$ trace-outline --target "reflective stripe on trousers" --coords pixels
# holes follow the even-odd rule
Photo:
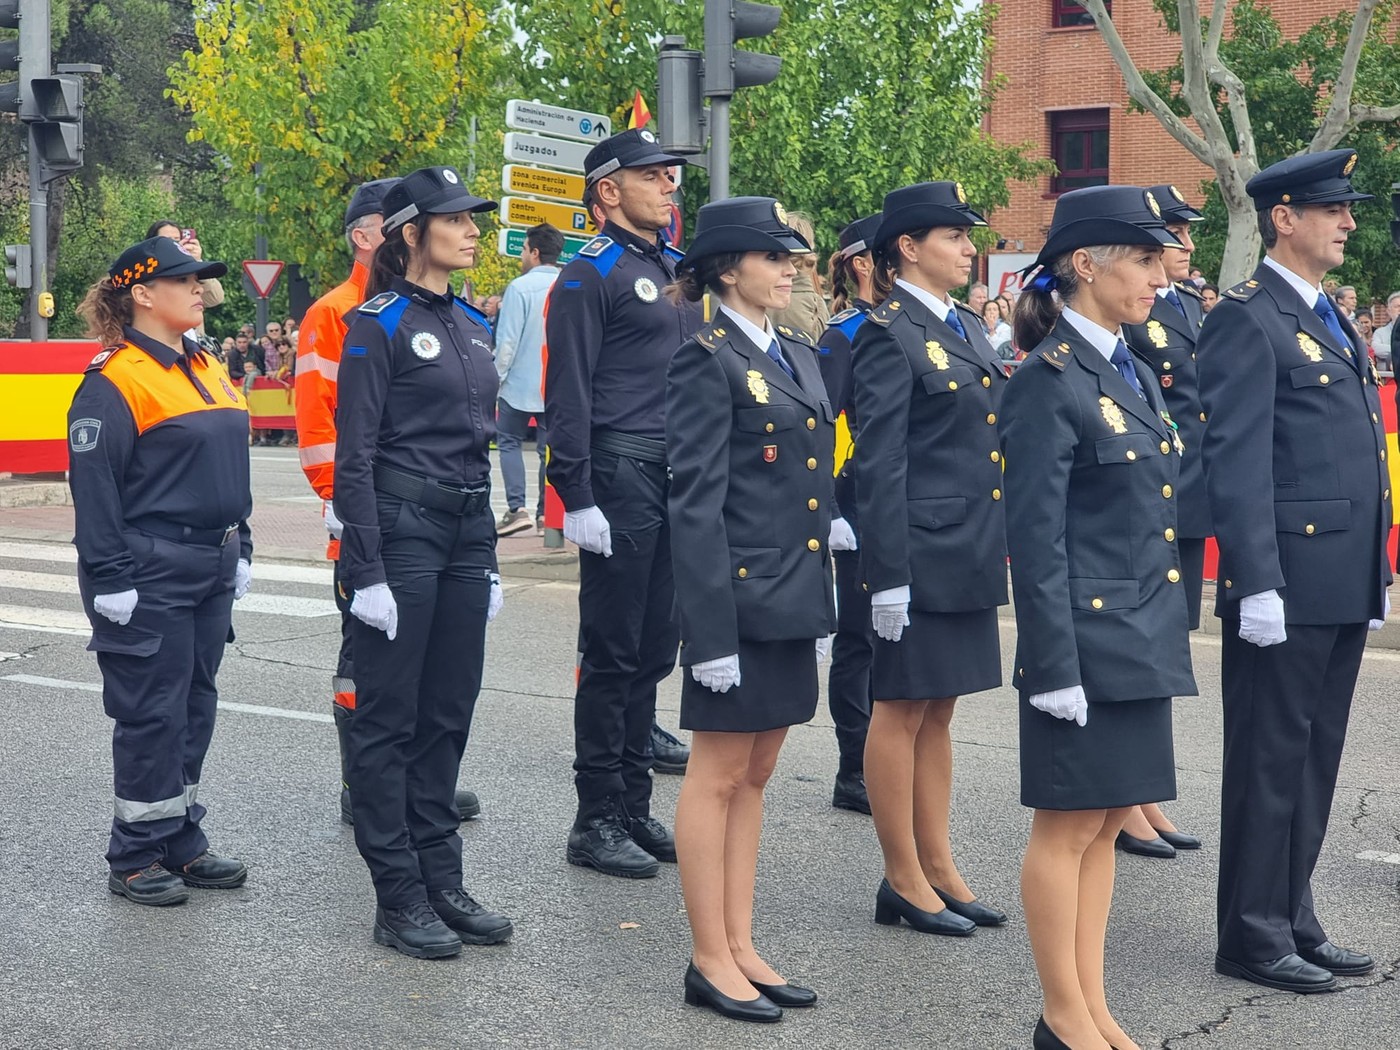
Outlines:
[[[137,801],[114,797],[114,819],[127,823],[134,823],[167,819],[184,816],[189,806],[195,802],[199,784],[185,786],[183,794],[170,798],[151,802]]]

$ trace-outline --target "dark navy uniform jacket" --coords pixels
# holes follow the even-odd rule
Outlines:
[[[873,305],[856,297],[850,307],[832,316],[817,345],[818,361],[829,400],[838,418],[844,411],[851,444],[850,448],[837,449],[838,471],[836,485],[836,498],[839,513],[858,534],[858,510],[855,491],[854,441],[859,429],[853,400],[852,353],[855,334],[864,323]]]
[[[373,468],[377,464],[451,485],[469,487],[490,482],[489,446],[495,436],[495,405],[498,382],[492,354],[491,333],[485,316],[457,296],[438,294],[397,279],[390,290],[352,310],[339,370],[334,508],[344,526],[340,560],[352,588],[386,582],[380,555],[381,532],[376,508]]]
[[[1139,396],[1096,347],[1062,317],[1010,378],[1002,404],[1001,438],[1005,457],[1007,534],[1018,631],[1015,684],[1024,694],[1036,694],[1081,684],[1090,702],[1120,701],[1196,694],[1188,638],[1188,613],[1176,542],[1176,488],[1180,458],[1155,377],[1140,361],[1135,368],[1148,400]]]
[[[1186,312],[1185,316],[1159,295],[1146,324],[1124,326],[1124,341],[1151,369],[1184,447],[1177,490],[1178,536],[1201,539],[1212,535],[1201,450],[1205,419],[1200,401],[1196,355],[1197,338],[1205,315],[1199,293],[1193,284],[1178,281],[1174,286]]]
[[[1002,465],[996,424],[1001,396],[1007,382],[1004,367],[969,309],[955,307],[971,342],[965,341],[908,291],[898,287],[857,332],[854,350],[854,398],[860,425],[857,453],[862,586],[871,594],[909,584],[912,610],[951,612],[990,608],[1006,603],[1006,560]]]
[[[593,431],[612,430],[664,441],[666,368],[676,348],[701,326],[698,304],[675,305],[662,293],[674,280],[682,253],[658,240],[646,240],[608,222],[599,235],[563,268],[550,293],[546,321],[545,401],[550,450],[548,476],[569,511],[595,506],[591,485],[590,452]]]
[[[1342,347],[1287,279],[1263,263],[1250,279],[1224,292],[1204,324],[1198,348],[1202,400],[1207,419],[1203,450],[1208,491],[1221,558],[1217,616],[1237,618],[1240,598],[1273,589],[1283,596],[1286,622],[1300,624],[1352,624],[1382,617],[1384,587],[1392,580],[1385,546],[1391,522],[1391,495],[1376,373],[1354,330],[1339,309],[1337,316],[1352,345]]]
[[[69,411],[70,481],[75,506],[75,542],[83,572],[93,581],[95,594],[117,593],[130,589],[135,562],[122,533],[149,520],[208,532],[238,525],[241,558],[251,560],[252,544],[247,519],[252,510],[248,448],[249,419],[245,400],[229,379],[224,364],[185,338],[182,354],[127,327],[124,344],[101,351],[87,368]]]
[[[676,598],[681,628],[681,665],[687,666],[739,652],[739,642],[816,639],[834,630],[832,573],[827,543],[831,518],[834,419],[809,337],[778,331],[782,353],[795,372],[794,381],[721,312],[714,322],[678,348],[669,367],[666,390],[668,460],[673,474],[669,505]]]

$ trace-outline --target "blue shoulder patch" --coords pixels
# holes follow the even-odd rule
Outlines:
[[[681,262],[684,258],[684,252],[673,246],[666,244],[662,248],[663,254],[676,263]]]
[[[454,296],[454,302],[468,317],[485,327],[489,333],[493,331],[489,320],[485,314],[465,300],[458,296]]]
[[[598,237],[581,249],[577,258],[582,259],[593,265],[602,277],[607,277],[625,251],[624,246],[606,237]],[[589,249],[600,243],[604,242],[594,252],[590,253]]]
[[[383,304],[371,314],[380,325],[387,337],[392,338],[405,312],[410,304],[411,300],[405,297],[398,296],[393,293],[384,293],[384,295],[393,295],[393,301]],[[360,313],[367,313],[365,307],[377,302],[380,296],[360,308]]]
[[[829,326],[840,330],[849,342],[853,342],[857,332],[867,319],[867,314],[856,308],[852,307],[832,317],[829,322]]]
[[[372,316],[378,315],[399,297],[396,293],[388,290],[357,306],[358,312]]]

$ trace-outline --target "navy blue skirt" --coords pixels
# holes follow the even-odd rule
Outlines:
[[[815,638],[794,641],[740,642],[739,655],[741,684],[723,693],[717,693],[695,681],[689,667],[684,667],[681,694],[680,728],[691,731],[755,733],[807,722],[815,715],[818,698],[818,685]]]
[[[995,688],[1002,684],[1001,655],[996,608],[953,613],[909,611],[911,623],[905,627],[899,642],[889,642],[873,635],[872,692],[873,700],[916,700],[945,699]]]
[[[1176,792],[1171,698],[1090,703],[1085,727],[1031,707],[1028,694],[1021,694],[1019,706],[1021,801],[1027,807],[1052,810],[1083,810],[1125,807],[1174,799]]]

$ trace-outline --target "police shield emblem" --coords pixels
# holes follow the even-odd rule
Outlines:
[[[773,463],[777,460],[778,449],[777,445],[763,445],[763,459],[765,463]]]
[[[96,447],[101,426],[101,421],[91,418],[84,418],[75,421],[70,427],[69,433],[70,447],[74,452],[84,452],[89,451]]]
[[[1119,406],[1108,396],[1100,396],[1099,402],[1103,418],[1115,434],[1127,433],[1128,429],[1125,419]]]
[[[1312,362],[1317,363],[1323,361],[1323,354],[1321,346],[1308,334],[1304,332],[1298,332],[1297,339],[1301,352]]]
[[[760,372],[756,370],[748,370],[746,374],[748,390],[758,404],[769,404],[769,391],[766,381]]]
[[[1161,375],[1160,380],[1161,386],[1165,389],[1169,389],[1173,386],[1174,377],[1171,375]]]
[[[634,284],[634,292],[641,301],[648,303],[656,302],[659,296],[659,290],[654,281],[644,276],[638,278]]]
[[[1167,347],[1169,339],[1163,326],[1157,319],[1150,319],[1147,323],[1147,333],[1154,347],[1161,349]]]
[[[949,370],[949,360],[947,352],[937,341],[929,340],[926,344],[926,352],[930,361],[938,371]]]
[[[410,347],[416,356],[424,360],[434,360],[441,354],[441,342],[433,333],[419,331],[410,338]]]

